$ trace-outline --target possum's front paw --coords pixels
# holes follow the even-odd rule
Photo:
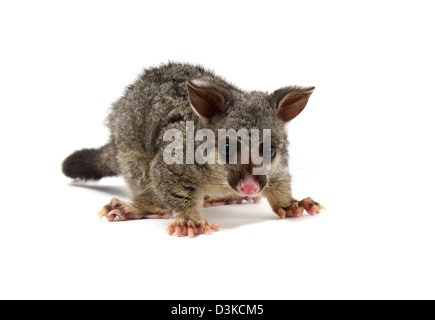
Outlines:
[[[295,201],[290,204],[287,208],[282,208],[278,209],[276,213],[277,213],[279,217],[283,219],[287,217],[301,217],[305,211],[311,215],[315,215],[320,213],[322,209],[326,209],[322,205],[312,199],[312,198],[308,197],[300,201]]]
[[[167,234],[171,235],[175,234],[178,237],[182,237],[180,236],[186,235],[190,238],[194,237],[194,236],[202,233],[209,234],[213,231],[218,231],[223,227],[219,224],[210,223],[210,224],[204,219],[199,223],[194,222],[196,221],[190,220],[186,222],[184,219],[173,219],[167,229]]]

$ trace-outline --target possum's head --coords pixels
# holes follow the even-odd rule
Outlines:
[[[290,87],[281,88],[271,94],[256,91],[250,92],[244,92],[227,84],[201,80],[187,83],[187,89],[190,102],[201,123],[201,127],[211,129],[215,135],[215,153],[216,163],[213,168],[212,178],[215,183],[222,186],[229,186],[242,196],[253,196],[257,195],[272,181],[284,176],[288,163],[286,123],[293,119],[304,109],[314,88]]]

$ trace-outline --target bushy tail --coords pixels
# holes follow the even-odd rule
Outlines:
[[[109,143],[98,149],[84,149],[74,152],[63,161],[62,166],[62,170],[65,175],[69,177],[87,180],[98,180],[104,177],[111,176],[115,176],[119,174],[119,166],[116,157],[116,149],[113,145]]]

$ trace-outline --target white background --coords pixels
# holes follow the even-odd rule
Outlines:
[[[434,29],[432,1],[214,1],[42,1],[1,1],[0,6],[1,201],[0,220],[0,298],[117,299],[361,299],[435,298],[434,125]],[[103,122],[109,106],[145,67],[157,65],[168,60],[199,63],[214,70],[243,89],[272,91],[286,85],[315,85],[316,89],[306,109],[289,125],[291,164],[294,194],[299,198],[311,196],[329,209],[320,216],[280,220],[272,212],[267,203],[220,207],[203,210],[207,220],[224,225],[224,231],[193,239],[170,237],[165,232],[168,220],[145,220],[109,223],[97,221],[97,211],[114,196],[129,200],[122,178],[108,179],[82,187],[75,185],[61,173],[60,163],[72,151],[85,147],[98,147],[106,142],[108,131]]]

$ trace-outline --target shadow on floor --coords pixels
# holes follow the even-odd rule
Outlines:
[[[85,182],[81,180],[75,180],[77,181],[72,181],[69,185],[74,187],[78,187],[85,188],[108,194],[109,195],[113,197],[125,198],[129,198],[129,194],[127,189],[125,185],[103,185],[97,184],[90,182]]]

